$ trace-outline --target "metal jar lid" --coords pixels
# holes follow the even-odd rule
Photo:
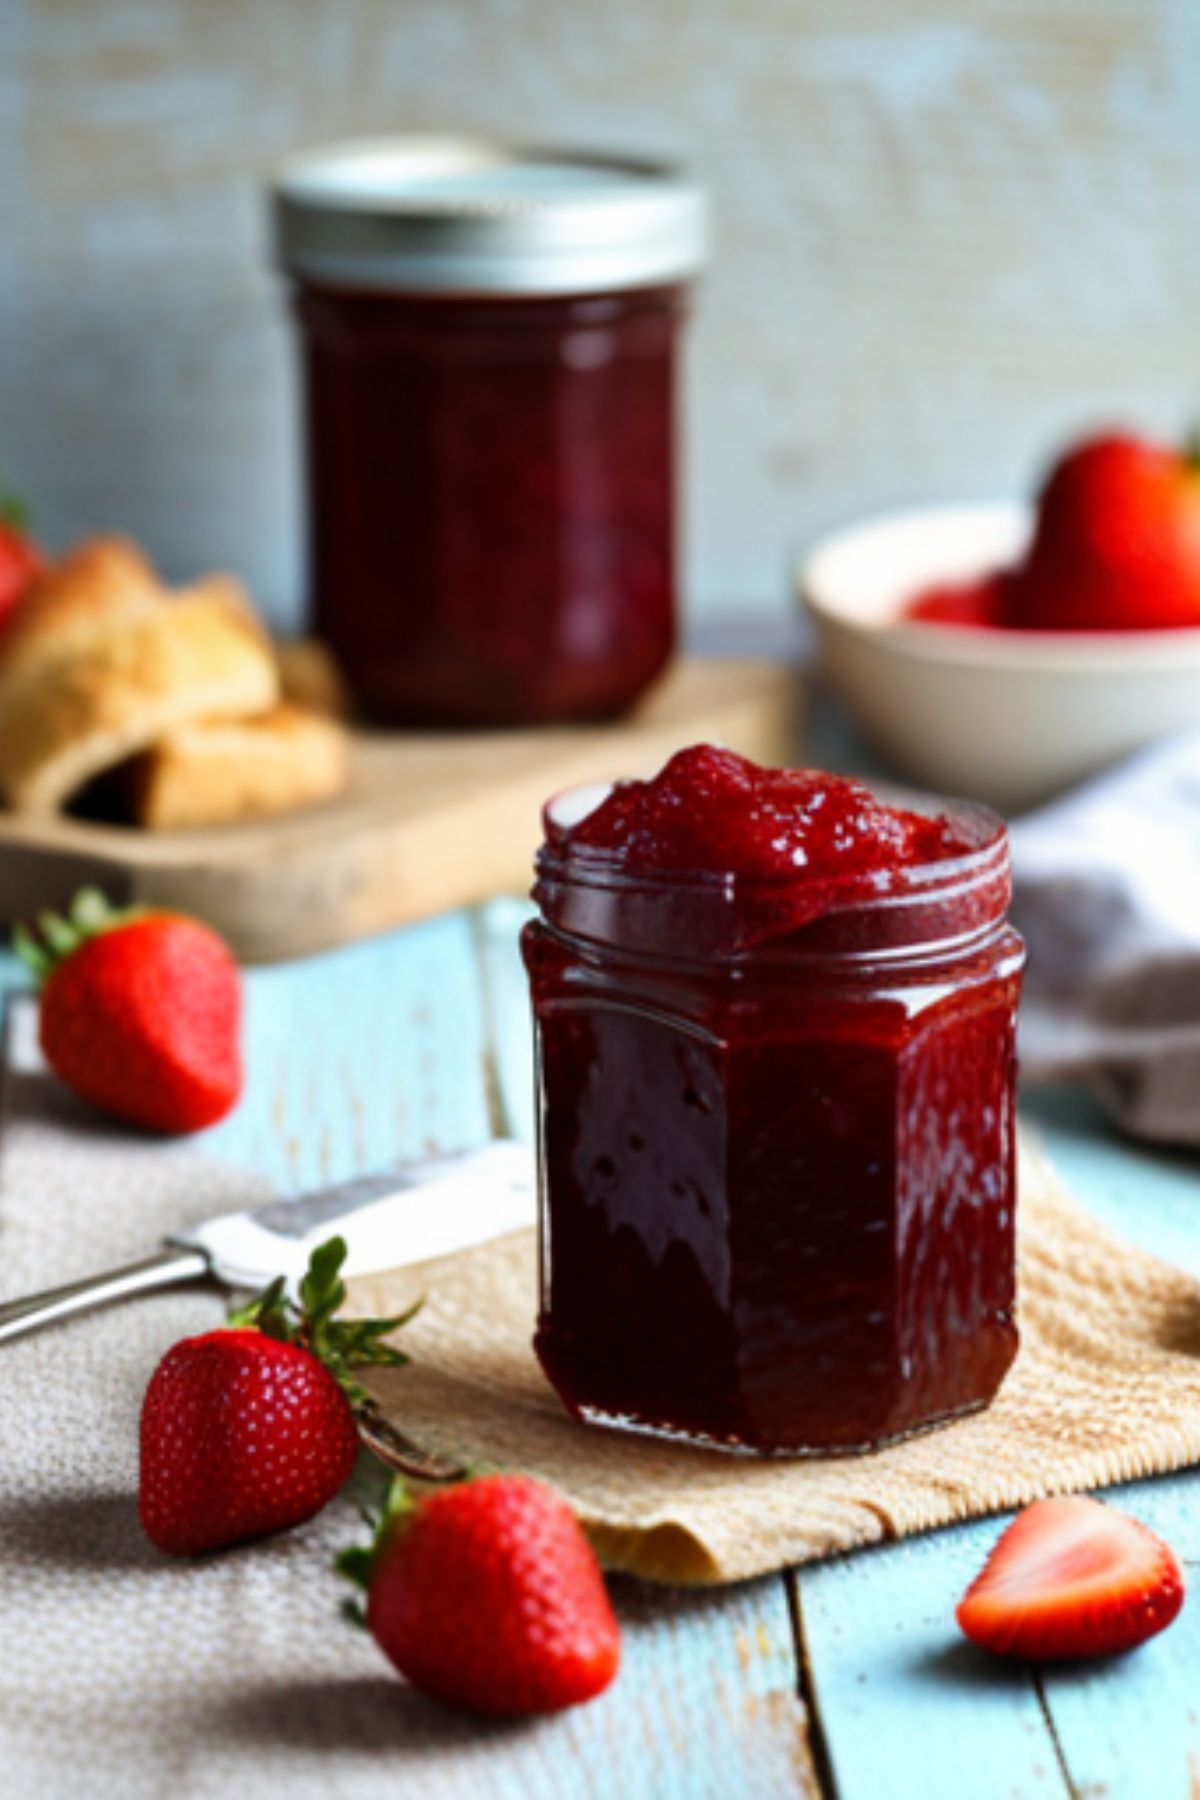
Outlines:
[[[285,271],[302,278],[358,288],[424,293],[557,295],[625,289],[675,281],[696,274],[706,256],[708,219],[705,193],[685,173],[671,165],[608,155],[517,146],[471,137],[413,136],[353,140],[297,153],[278,170],[273,189],[277,259]]]

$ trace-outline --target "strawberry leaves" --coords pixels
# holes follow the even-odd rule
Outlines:
[[[357,1593],[343,1602],[342,1614],[352,1623],[365,1626],[366,1620],[361,1598],[369,1589],[379,1551],[384,1539],[396,1521],[411,1518],[417,1503],[406,1481],[398,1474],[387,1475],[380,1464],[375,1463],[371,1473],[372,1494],[360,1496],[360,1513],[371,1533],[370,1543],[347,1546],[336,1557],[333,1566],[336,1573],[352,1584]]]
[[[402,1314],[386,1318],[341,1319],[336,1316],[346,1300],[346,1288],[340,1274],[348,1252],[345,1240],[337,1235],[313,1249],[307,1271],[299,1284],[299,1304],[288,1296],[283,1277],[276,1280],[258,1296],[230,1314],[228,1324],[234,1327],[255,1327],[279,1341],[295,1343],[309,1350],[333,1374],[356,1413],[373,1408],[373,1402],[353,1372],[363,1367],[402,1366],[410,1359],[383,1339],[409,1322],[420,1308],[420,1300]]]
[[[13,946],[18,956],[42,987],[54,971],[88,940],[143,915],[143,908],[115,908],[97,888],[84,888],[76,894],[64,916],[47,909],[38,913],[33,928],[18,924],[13,930]]]
[[[409,1322],[424,1303],[420,1300],[402,1314],[387,1318],[337,1318],[347,1294],[340,1274],[348,1251],[344,1239],[336,1236],[315,1248],[298,1291],[298,1304],[289,1297],[285,1278],[278,1278],[252,1300],[229,1314],[227,1323],[230,1328],[254,1327],[276,1340],[300,1345],[317,1358],[335,1378],[353,1413],[363,1447],[378,1467],[401,1471],[427,1482],[455,1481],[467,1472],[461,1463],[423,1450],[404,1435],[358,1380],[355,1371],[365,1367],[404,1366],[410,1359],[383,1339]]]

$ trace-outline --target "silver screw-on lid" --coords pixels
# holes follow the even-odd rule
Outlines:
[[[360,288],[416,292],[548,295],[607,291],[681,280],[696,273],[706,258],[708,208],[703,190],[681,170],[668,164],[611,155],[517,146],[472,137],[414,136],[353,140],[298,153],[281,165],[273,186],[277,257],[284,270],[303,278]]]

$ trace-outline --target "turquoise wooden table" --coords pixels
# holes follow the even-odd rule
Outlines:
[[[1041,1800],[1042,1796],[1105,1796],[1107,1800],[1193,1800],[1200,1791],[1200,1601],[1190,1603],[1169,1633],[1123,1661],[1055,1672],[990,1663],[956,1636],[952,1608],[999,1530],[988,1520],[720,1592],[665,1591],[624,1580],[613,1583],[627,1641],[618,1684],[596,1704],[526,1731],[502,1734],[481,1725],[479,1755],[437,1745],[435,1724],[412,1748],[390,1748],[379,1792],[474,1792],[509,1800],[694,1800],[743,1796],[838,1795],[847,1800]],[[526,996],[514,938],[522,907],[501,901],[480,914],[448,916],[384,939],[248,975],[248,1089],[236,1114],[202,1143],[293,1188],[427,1151],[469,1145],[499,1130],[530,1131],[532,1086]],[[1144,1152],[1115,1139],[1083,1098],[1057,1094],[1025,1101],[1066,1179],[1106,1223],[1200,1273],[1200,1185],[1194,1160]],[[1188,1564],[1200,1562],[1200,1477],[1185,1475],[1124,1488],[1112,1496],[1170,1539]],[[0,980],[10,988],[20,979],[10,957],[0,959]]]

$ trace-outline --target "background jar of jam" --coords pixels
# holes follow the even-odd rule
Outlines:
[[[824,1452],[866,1449],[988,1404],[1015,1355],[1014,1030],[1023,948],[1006,921],[1010,873],[1005,829],[993,814],[956,804],[945,809],[959,848],[942,859],[815,894],[806,869],[784,879],[629,873],[549,824],[534,890],[542,915],[524,931],[539,1053],[542,1265],[536,1349],[551,1382],[578,1417],[763,1451]]]
[[[300,154],[282,170],[275,192],[279,259],[293,280],[304,354],[311,620],[335,651],[361,701],[380,718],[399,723],[476,726],[598,719],[621,714],[669,661],[675,637],[675,404],[677,349],[689,283],[703,260],[706,226],[703,195],[684,175],[662,164],[507,147],[470,138],[364,140]]]

